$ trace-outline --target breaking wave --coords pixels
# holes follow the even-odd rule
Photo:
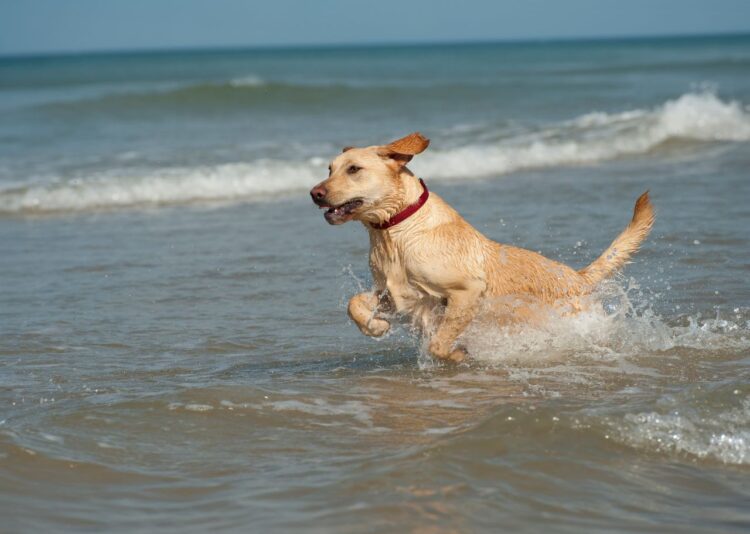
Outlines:
[[[233,87],[260,87],[268,83],[261,78],[253,74],[231,79],[229,85]]]
[[[466,179],[499,175],[526,169],[592,164],[630,156],[640,156],[654,152],[667,142],[681,140],[697,143],[714,142],[746,142],[750,140],[750,112],[738,102],[722,100],[712,92],[687,93],[651,110],[642,109],[611,114],[599,112],[589,113],[569,121],[552,124],[529,134],[507,136],[492,144],[468,141],[465,146],[429,151],[414,161],[412,168],[419,175],[429,179]],[[0,214],[71,212],[139,206],[153,206],[211,201],[237,201],[260,200],[272,195],[304,191],[325,176],[326,158],[317,157],[297,161],[264,159],[202,167],[176,167],[132,169],[114,169],[93,174],[53,179],[38,183],[0,189]],[[264,81],[254,78],[231,82],[252,90]]]
[[[47,184],[0,190],[0,213],[11,214],[26,213],[71,212],[141,206],[156,206],[214,201],[236,201],[244,199],[261,198],[302,189],[319,180],[323,166],[314,162],[293,163],[267,160],[259,160],[253,163],[233,163],[214,166],[185,168],[177,167],[138,171],[123,171],[115,170],[84,178],[79,178]]]
[[[683,455],[700,459],[710,459],[727,464],[750,464],[750,399],[745,392],[732,386],[731,392],[712,392],[712,396],[696,395],[690,399],[681,399],[667,410],[635,413],[629,413],[620,418],[608,420],[613,438],[627,445],[660,453]]]
[[[332,112],[340,108],[343,102],[349,102],[356,106],[370,104],[373,98],[382,96],[384,91],[397,95],[403,94],[404,88],[385,84],[375,86],[336,82],[302,83],[274,80],[267,80],[255,75],[249,74],[228,80],[170,84],[165,86],[151,86],[146,88],[137,85],[129,89],[90,95],[72,100],[66,99],[37,104],[31,107],[52,116],[108,115],[119,117],[142,113],[150,114],[154,113],[199,114],[206,112],[224,112],[257,109],[281,108],[286,109],[293,107],[308,109],[312,105],[330,105]]]
[[[502,142],[494,146],[468,146],[444,152],[432,152],[414,165],[426,177],[460,177],[464,175],[483,175],[502,174],[524,169],[569,165],[586,165],[628,156],[647,154],[670,140],[683,140],[701,142],[730,141],[750,141],[750,114],[739,102],[722,100],[710,92],[685,94],[652,110],[636,110],[612,114],[597,112],[587,114],[570,121],[552,126],[535,133]]]

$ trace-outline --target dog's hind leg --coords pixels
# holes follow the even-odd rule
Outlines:
[[[384,319],[377,316],[378,309],[381,304],[381,301],[377,294],[373,292],[355,294],[350,300],[348,306],[348,315],[355,323],[363,334],[373,337],[379,337],[386,333],[390,327],[390,323]]]

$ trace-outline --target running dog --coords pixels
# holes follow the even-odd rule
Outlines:
[[[338,225],[353,220],[361,221],[369,233],[370,245],[369,261],[374,281],[373,291],[356,294],[348,303],[348,314],[365,335],[377,337],[388,332],[392,315],[406,316],[429,337],[429,350],[434,357],[459,362],[466,357],[466,350],[456,345],[457,339],[475,317],[484,300],[499,302],[494,312],[502,324],[534,321],[533,303],[556,306],[563,302],[579,310],[579,299],[592,292],[597,284],[620,269],[638,249],[654,224],[654,211],[647,192],[638,197],[631,222],[597,260],[579,271],[531,251],[494,242],[475,229],[441,198],[428,190],[424,182],[413,175],[405,165],[429,146],[429,140],[416,132],[391,143],[361,148],[347,147],[329,164],[329,177],[310,191],[313,202],[325,211],[324,216],[329,225]]]

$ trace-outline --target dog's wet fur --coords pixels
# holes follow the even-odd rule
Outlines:
[[[494,242],[477,231],[440,197],[432,192],[423,206],[406,220],[385,229],[376,228],[418,201],[423,191],[422,185],[405,165],[429,146],[429,140],[416,132],[391,143],[360,148],[346,147],[330,164],[328,178],[310,190],[313,201],[325,211],[325,220],[335,226],[355,219],[363,223],[370,236],[370,265],[374,281],[374,290],[352,296],[348,306],[348,314],[365,335],[379,337],[390,329],[389,318],[395,314],[407,317],[429,337],[429,350],[433,356],[445,360],[462,361],[467,353],[455,341],[476,315],[483,301],[510,302],[514,305],[500,305],[492,312],[501,324],[521,324],[535,321],[537,305],[565,306],[574,311],[581,308],[581,299],[592,292],[600,282],[618,271],[638,249],[654,225],[654,211],[647,192],[638,197],[631,222],[602,255],[587,267],[578,271],[531,251]]]

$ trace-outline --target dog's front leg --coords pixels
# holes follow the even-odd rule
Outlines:
[[[348,315],[355,323],[363,334],[373,337],[379,337],[386,333],[390,327],[390,323],[386,320],[376,315],[382,306],[382,296],[375,292],[367,292],[354,295],[350,300],[348,306]]]
[[[437,331],[431,340],[429,350],[437,358],[461,362],[466,356],[466,352],[462,349],[453,347],[458,337],[475,317],[480,298],[485,288],[485,283],[475,282],[462,289],[451,291],[448,296],[447,303],[443,318]]]

